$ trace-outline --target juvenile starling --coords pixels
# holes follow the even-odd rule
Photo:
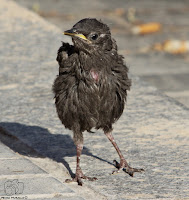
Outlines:
[[[63,42],[57,53],[57,60],[59,64],[59,74],[54,82],[53,89],[55,96],[55,102],[58,116],[65,127],[73,131],[73,138],[77,151],[77,161],[75,177],[71,181],[76,181],[80,185],[82,185],[82,179],[94,180],[97,178],[91,178],[84,175],[80,167],[80,158],[83,147],[83,132],[88,131],[90,132],[92,128],[102,129],[115,148],[120,158],[120,163],[114,161],[118,172],[122,169],[131,176],[133,176],[134,172],[140,172],[144,169],[139,169],[131,168],[123,156],[112,135],[112,124],[119,119],[122,114],[127,95],[127,90],[130,90],[131,82],[127,75],[128,69],[123,60],[123,56],[118,54],[116,42],[112,37],[108,26],[100,21],[92,18],[87,18],[81,20],[73,26],[73,28],[64,32],[64,34],[72,37],[73,45]]]

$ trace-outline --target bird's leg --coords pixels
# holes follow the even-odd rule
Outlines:
[[[77,151],[76,149],[77,153],[77,159],[76,170],[75,177],[72,179],[71,180],[69,179],[66,180],[67,183],[72,182],[77,182],[78,184],[78,185],[82,186],[83,183],[81,179],[86,179],[92,181],[96,180],[98,178],[92,177],[88,177],[84,175],[80,167],[80,157],[82,152],[83,146],[83,144],[78,144],[76,145]]]
[[[123,156],[117,144],[114,139],[114,137],[113,137],[111,132],[105,132],[105,134],[111,142],[116,150],[120,158],[120,163],[118,163],[115,159],[114,161],[115,167],[116,165],[117,170],[112,172],[112,174],[113,174],[120,171],[121,170],[125,171],[127,173],[131,176],[133,176],[134,172],[140,172],[144,171],[143,169],[139,169],[133,168],[129,166],[126,160]]]

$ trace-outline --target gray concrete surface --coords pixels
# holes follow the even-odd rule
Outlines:
[[[59,68],[55,60],[57,50],[61,40],[68,41],[67,37],[62,36],[60,29],[11,1],[0,0],[0,60],[1,64],[0,83],[0,108],[1,112],[0,119],[0,140],[0,165],[2,170],[0,176],[0,198],[7,197],[3,188],[6,181],[18,179],[18,181],[23,183],[25,188],[21,194],[13,195],[22,197],[26,196],[30,199],[94,199],[166,199],[189,199],[189,165],[188,161],[189,151],[188,145],[189,141],[189,109],[176,101],[164,95],[155,88],[143,82],[135,76],[130,75],[133,81],[133,85],[129,95],[127,106],[122,117],[114,126],[114,135],[125,156],[133,167],[141,167],[145,168],[145,173],[137,174],[132,178],[123,172],[117,175],[110,175],[114,168],[112,161],[119,158],[110,143],[100,130],[93,134],[84,133],[85,146],[81,160],[81,167],[87,176],[95,176],[99,179],[94,182],[85,181],[82,188],[74,184],[67,184],[63,181],[75,172],[75,149],[72,139],[72,133],[63,128],[56,114],[51,90],[51,86]],[[142,66],[146,64],[139,57],[137,61]],[[69,28],[65,25],[64,29]]]
[[[119,49],[123,52],[127,54],[127,61],[131,68],[131,73],[141,77],[141,79],[156,87],[169,96],[174,98],[188,107],[189,107],[189,53],[181,55],[170,55],[166,53],[161,53],[153,51],[148,51],[144,53],[141,53],[141,49],[164,41],[170,39],[185,40],[189,40],[189,0],[163,0],[159,1],[153,0],[119,0],[113,1],[108,0],[100,1],[101,0],[90,1],[90,5],[86,0],[75,1],[63,0],[14,0],[30,9],[35,11],[46,19],[59,27],[63,30],[64,26],[69,27],[80,19],[81,19],[87,16],[100,18],[104,21],[108,23],[112,30],[113,35],[118,39]],[[141,36],[136,36],[131,34],[128,22],[128,9],[135,9],[135,19],[141,23],[154,22],[158,22],[162,24],[162,30],[158,33]]]
[[[76,196],[75,192],[66,186],[66,184],[63,184],[53,177],[29,160],[16,153],[10,149],[1,142],[0,143],[0,173],[1,171],[0,178],[0,199],[6,199],[13,198],[34,199],[39,197],[43,199],[46,198],[56,199],[57,196],[62,199],[72,199],[72,197]],[[0,132],[2,137],[3,131],[1,128]],[[7,182],[10,182],[11,185],[6,185]],[[19,185],[23,184],[23,187],[19,186]],[[18,183],[14,181],[17,179]],[[19,189],[15,191],[14,188]],[[9,137],[9,142],[11,140]]]

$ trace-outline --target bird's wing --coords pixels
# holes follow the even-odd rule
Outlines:
[[[57,57],[56,59],[58,62],[60,67],[64,67],[64,65],[69,56],[73,54],[75,52],[74,50],[74,46],[69,44],[70,43],[66,43],[62,42],[62,45],[59,49],[57,53]]]
[[[59,75],[61,75],[66,73],[70,73],[74,67],[74,64],[73,64],[75,60],[76,57],[77,59],[77,54],[73,45],[71,45],[68,43],[66,43],[62,42],[62,46],[59,49],[57,53],[57,56],[56,60],[58,61],[59,65]]]

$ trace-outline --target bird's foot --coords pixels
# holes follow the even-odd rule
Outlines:
[[[138,169],[130,167],[127,163],[125,159],[121,159],[120,163],[119,163],[115,160],[113,161],[117,170],[115,170],[111,173],[114,174],[118,173],[122,170],[127,173],[131,176],[133,177],[134,173],[137,172],[141,172],[145,170],[143,169]]]
[[[98,179],[95,177],[89,177],[84,175],[81,169],[78,170],[76,170],[76,173],[74,178],[72,179],[66,179],[65,181],[66,183],[77,182],[78,184],[78,185],[82,186],[83,184],[82,179],[87,179],[85,180],[94,181]]]

